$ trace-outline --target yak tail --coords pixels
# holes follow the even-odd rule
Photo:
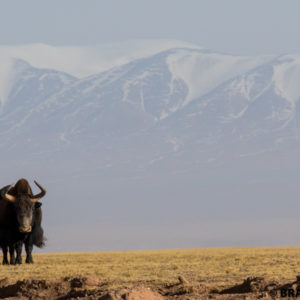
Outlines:
[[[44,232],[41,226],[37,226],[33,232],[32,240],[34,245],[40,248],[44,247],[45,246],[46,238],[44,236]]]

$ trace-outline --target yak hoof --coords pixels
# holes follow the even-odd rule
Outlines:
[[[4,265],[8,265],[10,263],[6,260],[3,260],[2,264]]]
[[[17,258],[15,264],[22,264],[22,258]]]
[[[34,263],[32,259],[26,259],[26,263],[29,264],[33,264]]]

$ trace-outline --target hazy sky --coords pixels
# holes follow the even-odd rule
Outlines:
[[[296,0],[283,1],[279,0],[228,0],[224,1],[210,0],[153,0],[149,1],[133,0],[111,0],[107,1],[99,0],[54,0],[50,1],[32,0],[21,1],[13,0],[0,0],[0,45],[9,45],[33,43],[46,43],[52,45],[89,45],[134,39],[158,39],[176,39],[194,43],[214,50],[236,54],[276,54],[296,52],[300,53],[300,20],[299,16],[300,8],[300,1]]]

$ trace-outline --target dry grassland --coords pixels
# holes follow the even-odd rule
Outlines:
[[[227,287],[240,282],[250,276],[266,276],[280,280],[294,280],[296,275],[300,275],[300,247],[272,247],[270,248],[222,248],[200,249],[169,250],[102,252],[34,254],[35,265],[5,266],[0,266],[0,279],[6,277],[11,280],[32,279],[60,279],[64,277],[78,274],[86,276],[97,277],[106,280],[110,288],[127,287],[143,282],[151,286],[157,286],[178,281],[178,276],[183,276],[190,282],[200,282],[212,287]]]

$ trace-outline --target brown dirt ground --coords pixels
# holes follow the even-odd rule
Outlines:
[[[300,297],[300,276],[298,276],[294,282],[282,283],[263,277],[252,277],[245,279],[242,283],[223,290],[211,289],[202,284],[195,282],[189,282],[182,276],[178,277],[178,283],[171,285],[165,285],[155,288],[140,284],[132,288],[125,288],[114,290],[107,290],[108,283],[98,278],[79,276],[67,277],[59,281],[33,280],[22,280],[12,284],[8,278],[0,280],[0,299],[21,300],[29,299],[34,300],[39,300],[43,299],[52,300],[63,300],[72,299],[91,300],[95,299],[104,300],[146,300],[181,299],[185,300],[212,299],[226,300],[241,299],[281,299],[281,297],[290,298]]]

